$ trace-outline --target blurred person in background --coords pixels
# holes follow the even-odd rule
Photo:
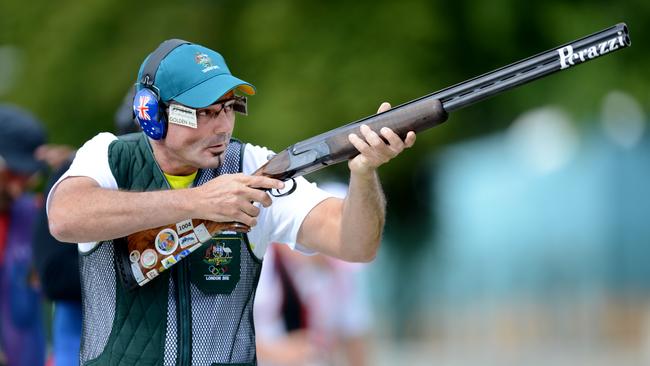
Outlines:
[[[76,248],[57,241],[50,235],[44,206],[39,211],[36,219],[34,238],[32,244],[33,252],[38,254],[34,259],[34,266],[37,271],[44,296],[53,303],[53,315],[51,327],[51,338],[52,344],[51,353],[48,359],[48,366],[52,360],[52,366],[67,366],[78,365],[79,344],[81,329],[81,315],[80,306],[81,300],[79,276],[78,255]],[[36,158],[48,164],[53,172],[46,183],[45,194],[49,192],[52,185],[68,167],[74,155],[74,149],[69,146],[63,145],[46,144],[40,146],[35,153]]]
[[[33,267],[33,257],[37,257],[40,253],[32,253],[32,245],[34,225],[38,212],[42,206],[42,197],[27,192],[43,165],[33,157],[35,150],[45,142],[46,136],[41,123],[33,116],[27,112],[14,106],[0,105],[0,363],[4,362],[9,366],[34,366],[43,365],[45,360],[45,342],[42,315],[40,284]]]
[[[81,327],[81,295],[79,275],[78,254],[76,248],[56,241],[49,233],[45,207],[40,210],[37,218],[33,244],[34,252],[39,254],[34,261],[40,280],[45,297],[51,301],[53,306],[53,315],[51,327],[51,336],[52,346],[49,360],[53,361],[52,366],[67,366],[78,365]],[[74,155],[74,149],[68,146],[47,144],[39,147],[35,156],[50,165],[53,172],[46,185],[45,194],[49,192],[53,184],[67,169]]]
[[[370,328],[370,311],[365,292],[361,283],[364,265],[344,262],[324,255],[305,256],[291,250],[285,245],[274,243],[265,256],[255,301],[254,314],[259,362],[260,366],[335,365],[349,365],[362,366],[367,364],[367,339]],[[346,184],[328,182],[318,186],[339,198],[344,198],[347,192]]]
[[[79,365],[79,355],[82,319],[81,302],[81,294],[78,251],[76,247],[57,241],[49,232],[45,207],[43,207],[37,219],[35,236],[33,241],[34,251],[39,254],[34,260],[45,296],[54,303],[54,314],[52,328],[52,354],[53,366],[74,366]],[[53,172],[48,181],[45,193],[47,195],[56,181],[69,169],[76,152],[71,146],[47,144],[39,147],[35,154],[36,158],[47,163]],[[115,130],[117,135],[122,135],[138,131],[131,109],[134,91],[131,87],[115,114]]]
[[[164,365],[181,364],[229,364],[252,365],[257,362],[252,314],[254,294],[264,254],[270,242],[284,242],[305,253],[318,252],[350,261],[370,261],[376,256],[385,218],[385,203],[376,169],[415,143],[415,134],[411,131],[403,141],[387,127],[380,132],[385,141],[366,126],[361,128],[361,135],[349,135],[350,142],[361,153],[349,161],[350,187],[345,200],[335,198],[301,178],[296,179],[295,192],[285,197],[272,199],[266,190],[284,188],[284,182],[270,178],[249,175],[266,162],[271,150],[229,139],[234,129],[235,111],[245,112],[246,100],[234,93],[255,94],[253,85],[232,76],[221,55],[203,46],[181,42],[166,42],[143,62],[138,77],[138,91],[133,106],[144,134],[120,139],[109,133],[99,134],[79,149],[71,167],[55,185],[48,197],[49,229],[58,240],[79,243],[83,306],[83,328],[80,354],[82,364]],[[144,231],[162,234],[161,227],[186,222],[191,218],[223,223],[236,221],[251,226],[251,232],[223,234],[224,238],[208,240],[185,259],[166,271],[153,274],[146,285],[129,291],[116,274],[115,265],[119,249],[111,240]],[[218,254],[223,244],[233,256],[227,267],[219,267],[229,276],[212,276],[214,266],[205,253]],[[379,112],[391,107],[385,102]]]
[[[259,364],[263,366],[332,365],[367,365],[367,338],[369,330],[369,311],[367,302],[357,281],[362,269],[359,265],[340,261],[323,255],[305,256],[290,250],[286,245],[276,243],[269,248],[266,255],[255,302],[255,325],[258,350]]]

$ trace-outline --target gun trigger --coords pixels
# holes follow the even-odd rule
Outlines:
[[[284,192],[279,191],[281,190],[276,189],[272,189],[270,192],[271,196],[278,198],[278,197],[282,197],[287,196],[291,194],[295,191],[297,187],[297,183],[295,182],[295,178],[291,178],[292,184],[291,188],[288,191]]]

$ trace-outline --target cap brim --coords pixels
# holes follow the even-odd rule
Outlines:
[[[174,97],[172,99],[179,103],[192,108],[201,108],[209,106],[215,102],[230,90],[235,89],[249,95],[254,95],[256,91],[253,85],[237,78],[229,74],[221,74],[213,77]]]

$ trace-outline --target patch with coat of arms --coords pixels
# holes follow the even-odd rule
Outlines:
[[[240,235],[220,235],[214,237],[205,243],[190,256],[191,264],[190,263],[191,278],[192,282],[204,293],[211,293],[230,294],[240,279],[241,253],[242,248],[245,244]]]

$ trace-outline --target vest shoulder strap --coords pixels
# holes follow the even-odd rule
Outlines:
[[[143,133],[140,132],[121,136],[110,144],[108,149],[109,165],[119,187],[123,189],[137,191],[144,191],[160,189],[167,186],[166,179],[155,162],[149,141]]]

